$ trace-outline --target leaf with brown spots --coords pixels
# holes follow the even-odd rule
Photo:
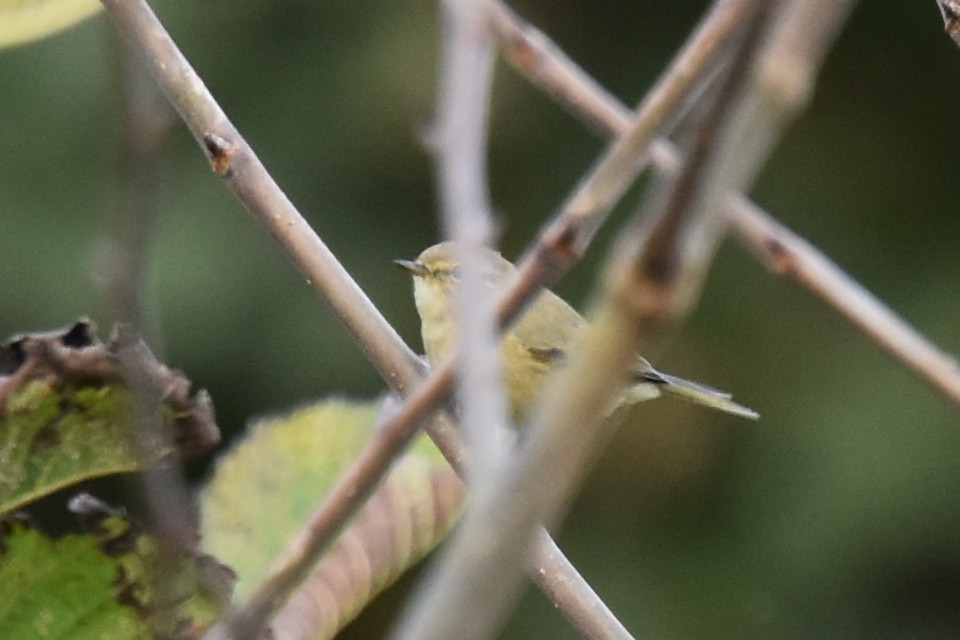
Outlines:
[[[156,540],[122,515],[91,496],[82,493],[70,501],[70,509],[79,517],[82,531],[54,537],[13,517],[0,522],[0,636],[6,639],[49,638],[132,640],[191,640],[200,637],[228,603],[233,581],[232,573],[211,558],[190,550],[172,550],[158,544]]]
[[[220,440],[210,401],[204,391],[191,395],[188,379],[158,363],[142,341],[118,338],[105,345],[96,340],[90,325],[82,321],[63,331],[19,336],[0,346],[0,515],[7,514],[57,490],[90,478],[140,470],[144,452],[157,460],[175,453],[184,458],[209,449]],[[161,418],[162,432],[149,434],[150,443],[135,442],[133,395],[126,379],[134,380],[140,397],[156,399],[151,406]]]

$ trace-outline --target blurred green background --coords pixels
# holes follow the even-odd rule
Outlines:
[[[960,638],[960,423],[956,409],[794,284],[770,275],[732,238],[718,256],[701,304],[690,320],[653,359],[659,368],[732,390],[764,416],[757,425],[668,401],[647,407],[642,424],[621,432],[577,502],[561,535],[562,547],[634,633],[643,638]],[[350,2],[184,0],[160,3],[160,16],[219,100],[291,198],[404,337],[420,348],[408,278],[390,263],[438,240],[430,161],[419,140],[431,120],[437,47],[435,3]],[[944,35],[935,2],[862,2],[828,61],[812,107],[792,129],[752,193],[757,201],[824,251],[948,352],[960,352],[960,119],[960,50]],[[189,136],[179,126],[161,157],[147,296],[165,358],[212,393],[223,430],[235,435],[250,417],[282,411],[328,394],[369,397],[384,385],[322,301],[307,287],[274,242],[219,184]],[[106,328],[112,323],[93,278],[98,249],[111,232],[119,195],[116,60],[110,25],[102,16],[59,36],[0,55],[0,335],[62,326],[85,314]],[[503,225],[505,255],[514,258],[604,148],[604,142],[501,65],[494,97],[490,155],[493,199]],[[680,44],[707,3],[537,1],[514,5],[624,101],[635,104]],[[540,594],[531,591],[503,634],[507,638],[571,638],[576,636]],[[588,297],[608,231],[559,289],[579,305]],[[411,584],[406,580],[345,636],[379,635]]]

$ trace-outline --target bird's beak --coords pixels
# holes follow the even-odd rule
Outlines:
[[[405,260],[401,259],[397,259],[392,262],[410,273],[416,277],[421,277],[425,276],[430,272],[422,262],[418,261]]]

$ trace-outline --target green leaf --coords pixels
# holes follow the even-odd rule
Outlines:
[[[184,457],[214,446],[219,437],[208,398],[202,391],[191,398],[188,380],[157,362],[142,342],[116,340],[105,346],[95,340],[90,325],[79,323],[66,330],[18,337],[0,346],[0,516],[12,512],[48,494],[86,479],[141,469],[144,451],[156,458],[175,452]],[[125,366],[159,418],[160,432],[150,434],[152,441],[141,447],[136,444],[133,395],[126,384]]]
[[[94,521],[90,533],[68,535],[55,539],[14,519],[5,525],[6,534],[0,537],[0,637],[9,640],[43,638],[81,640],[108,638],[114,640],[154,638],[183,639],[199,637],[226,605],[233,575],[206,556],[186,551],[175,552],[161,547],[151,536],[141,533],[127,520],[108,510],[97,500],[84,494],[79,497],[83,519]]]
[[[11,512],[41,497],[71,484],[93,477],[138,470],[140,466],[131,435],[131,410],[129,394],[116,384],[97,388],[87,387],[56,390],[43,381],[33,381],[8,400],[6,413],[0,421],[0,514]]]
[[[14,524],[12,533],[4,539],[5,550],[0,558],[0,634],[11,640],[39,638],[109,638],[120,640],[146,637],[147,626],[131,609],[121,606],[114,598],[112,584],[117,575],[117,564],[98,548],[98,541],[92,536],[68,536],[59,540],[51,540],[39,532]]]
[[[213,477],[200,499],[203,548],[230,566],[238,573],[237,597],[244,598],[264,575],[270,565],[374,431],[378,415],[376,405],[333,400],[306,407],[289,416],[256,424],[248,437],[220,460]],[[390,475],[274,621],[274,629],[279,637],[286,626],[311,629],[311,638],[329,638],[378,593],[441,541],[455,522],[462,499],[460,482],[430,441],[424,438],[396,463]]]
[[[99,0],[0,0],[0,48],[21,44],[53,34],[80,22],[97,12],[101,7]]]

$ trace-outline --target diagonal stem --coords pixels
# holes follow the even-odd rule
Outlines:
[[[610,432],[609,425],[601,425],[605,410],[622,391],[622,384],[639,348],[640,336],[629,302],[630,275],[640,271],[632,266],[635,245],[643,242],[632,226],[620,238],[618,249],[605,270],[604,292],[590,317],[591,323],[567,354],[565,365],[551,377],[538,408],[527,425],[519,452],[498,476],[492,490],[475,494],[449,549],[445,562],[431,578],[431,586],[421,594],[416,607],[390,636],[395,640],[440,640],[455,637],[466,640],[494,637],[523,585],[515,564],[529,553],[537,522],[557,523],[569,499]],[[735,105],[745,73],[730,74],[734,86],[718,95],[718,111],[723,112]],[[768,12],[760,9],[765,0],[756,1],[748,34],[762,34],[766,31]],[[752,57],[760,38],[744,38],[742,48]]]
[[[260,162],[143,0],[102,0],[106,10],[124,36],[141,50],[159,84],[200,145],[206,150],[212,166],[245,207],[276,237],[309,283],[330,304],[370,360],[394,391],[402,395],[414,394],[409,414],[421,419],[430,412],[422,406],[439,407],[451,389],[454,371],[453,360],[430,377],[435,381],[416,390],[427,370],[421,360],[410,350],[290,202]],[[630,637],[624,632],[620,635],[597,635],[605,631],[617,629],[619,624],[571,564],[558,560],[558,554],[545,546],[537,561],[531,561],[528,569],[534,581],[547,593],[555,594],[553,601],[564,609],[568,619],[583,622],[587,637]],[[466,458],[460,439],[450,421],[441,417],[428,423],[427,432],[453,467],[462,475]],[[355,512],[363,502],[363,493],[351,494],[352,488],[339,483],[348,500],[343,513]],[[372,443],[373,448],[399,442],[405,434],[405,424],[398,420],[393,423],[398,432]],[[273,613],[283,600],[275,595],[296,585],[279,583],[277,592],[262,599]],[[289,554],[302,569],[315,561],[293,547]],[[368,472],[374,484],[390,466],[386,463]],[[297,567],[287,567],[287,576],[299,576]],[[389,452],[391,459],[400,453],[402,444]],[[325,548],[318,535],[314,550]],[[377,450],[367,453],[369,460],[377,460]],[[263,615],[255,624],[264,625],[269,614]],[[593,608],[576,611],[577,606]]]
[[[742,195],[730,194],[723,209],[736,236],[773,272],[793,279],[876,343],[882,349],[954,404],[960,405],[960,368],[956,359],[940,349],[810,243],[778,222],[769,214]],[[629,129],[632,115],[630,110],[606,92],[561,51],[547,36],[509,12],[499,11],[491,23],[497,31],[506,57],[526,78],[592,124],[599,124],[608,135],[621,136]],[[660,139],[654,142],[651,161],[662,172],[675,173],[679,164],[679,153],[672,143]],[[568,243],[556,242],[551,250],[537,250],[541,262],[557,261],[552,256],[562,254]],[[561,223],[556,223],[554,237],[564,238],[572,234]],[[531,260],[530,279],[538,277]]]

